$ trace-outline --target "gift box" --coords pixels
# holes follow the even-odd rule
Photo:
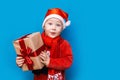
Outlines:
[[[44,46],[44,44],[42,40],[40,32],[33,32],[35,33],[28,34],[24,36],[23,36],[18,39],[14,41],[13,40],[13,44],[17,54],[17,56],[22,56],[25,60],[23,65],[22,68],[23,71],[34,70],[41,69],[45,66],[40,62],[40,57],[39,56],[42,50],[43,52],[44,48],[43,44]]]

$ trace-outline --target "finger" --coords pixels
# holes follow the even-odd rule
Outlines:
[[[17,60],[24,59],[23,57],[16,57]]]
[[[16,60],[17,65],[18,64],[22,64],[21,63],[23,64],[25,60],[23,59],[19,59],[21,60]]]
[[[16,63],[20,64],[23,64],[25,62],[23,61],[19,62]]]
[[[22,62],[26,61],[22,59],[20,60],[15,60],[18,62]]]
[[[19,67],[22,67],[24,65],[22,64],[18,64]]]
[[[45,53],[39,55],[43,57],[46,58],[46,57]]]
[[[43,60],[44,62],[45,58],[44,56],[40,56],[41,60]]]
[[[17,62],[21,62],[25,61],[25,59],[16,59]]]
[[[41,59],[41,61],[40,59],[41,63],[43,63],[44,65],[45,61]]]
[[[20,67],[25,63],[23,62],[16,62],[16,64]]]

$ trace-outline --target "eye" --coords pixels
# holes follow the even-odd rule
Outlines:
[[[56,26],[60,27],[62,25],[60,24],[56,24]]]
[[[52,25],[52,23],[50,22],[47,24]]]

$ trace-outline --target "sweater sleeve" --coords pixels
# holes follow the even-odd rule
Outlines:
[[[48,68],[53,68],[59,70],[64,70],[70,67],[72,63],[73,59],[72,50],[70,44],[65,40],[64,40],[60,47],[61,51],[61,55],[62,54],[60,58],[50,58],[50,62],[48,66]]]

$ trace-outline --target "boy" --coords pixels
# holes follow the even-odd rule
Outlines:
[[[41,62],[46,66],[43,69],[39,70],[35,70],[31,71],[34,73],[34,80],[65,80],[65,70],[71,66],[73,60],[72,51],[72,50],[69,43],[60,36],[61,33],[63,29],[64,29],[68,26],[70,25],[70,21],[68,19],[68,14],[62,10],[58,8],[52,8],[54,9],[49,9],[47,12],[42,26],[44,30],[42,34],[42,38],[45,46],[45,50],[41,52],[40,56],[41,60]],[[16,60],[17,65],[20,67],[23,65],[24,61],[25,60],[21,57],[17,57]]]

